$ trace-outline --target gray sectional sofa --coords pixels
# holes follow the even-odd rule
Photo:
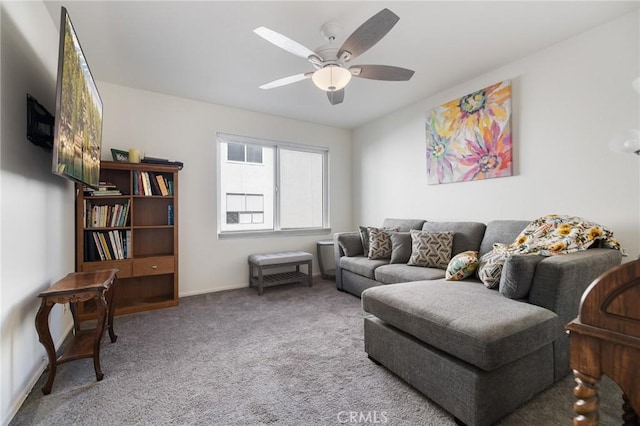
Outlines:
[[[529,256],[514,256],[505,263],[503,274],[526,284],[528,291],[518,299],[504,297],[500,290],[487,289],[479,280],[472,277],[459,281],[445,281],[445,270],[412,266],[387,260],[370,260],[364,255],[359,232],[335,234],[336,284],[338,289],[361,297],[363,309],[367,314],[364,321],[365,350],[371,359],[383,365],[430,398],[467,425],[490,425],[569,373],[569,347],[564,325],[576,317],[582,293],[595,278],[621,262],[621,252],[606,248],[593,248],[577,253],[549,257]],[[475,222],[431,222],[420,220],[386,219],[382,226],[401,230],[420,229],[435,232],[449,231],[454,233],[452,255],[469,250],[479,251],[480,256],[492,250],[493,243],[512,243],[529,222],[500,220],[486,224]]]

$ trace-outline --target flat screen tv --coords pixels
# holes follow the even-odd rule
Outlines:
[[[103,104],[80,44],[66,9],[61,7],[61,17],[57,81],[56,90],[56,105],[52,170],[56,174],[97,189],[99,181]]]

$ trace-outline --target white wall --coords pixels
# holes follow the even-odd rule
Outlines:
[[[106,83],[98,83],[104,104],[103,159],[107,159],[110,148],[128,149],[134,147],[150,156],[182,161],[185,165],[179,176],[179,206],[180,292],[181,296],[247,286],[248,278],[247,256],[252,253],[279,251],[291,249],[308,251],[315,254],[315,241],[330,237],[325,235],[267,238],[217,239],[216,182],[216,133],[221,132],[268,139],[330,147],[330,223],[333,232],[351,230],[351,160],[350,131],[163,95]]]
[[[631,87],[631,82],[640,75],[639,12],[635,12],[464,83],[360,127],[353,132],[353,163],[354,225],[379,225],[384,217],[423,218],[429,220],[466,220],[487,222],[496,219],[532,219],[548,213],[576,215],[602,224],[610,228],[630,254],[627,260],[637,258],[640,253],[640,172],[638,156],[611,152],[606,144],[617,132],[631,128],[640,129],[640,97]],[[504,79],[512,79],[514,177],[438,185],[427,185],[426,168],[425,116],[433,107]]]
[[[0,2],[1,42],[1,85],[0,208],[1,227],[0,250],[1,269],[0,277],[0,421],[5,425],[15,413],[46,365],[41,357],[46,353],[38,340],[34,322],[39,303],[38,294],[48,286],[74,269],[74,189],[71,183],[51,173],[51,153],[33,145],[26,139],[26,94],[30,93],[52,113],[55,109],[55,94],[58,48],[58,32],[42,2]],[[70,315],[64,315],[60,306],[55,306],[50,316],[52,336],[58,346],[71,324]]]

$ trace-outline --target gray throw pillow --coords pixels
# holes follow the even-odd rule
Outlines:
[[[392,250],[390,264],[406,264],[409,260],[412,250],[412,245],[411,234],[408,232],[392,232],[391,235]]]
[[[364,226],[359,226],[359,231],[364,255],[368,257],[369,249],[369,234],[368,227]]]
[[[511,255],[506,260],[502,272],[499,285],[499,291],[504,296],[513,299],[523,299],[528,296],[537,264],[545,258],[544,256],[534,255]]]
[[[353,238],[339,238],[338,242],[340,247],[343,251],[347,257],[352,257],[364,254],[363,253],[363,248],[360,240]]]

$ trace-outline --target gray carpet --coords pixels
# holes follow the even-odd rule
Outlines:
[[[345,424],[349,412],[364,413],[359,423],[382,423],[390,425],[454,425],[452,416],[384,368],[370,361],[363,350],[363,316],[358,298],[336,290],[333,282],[317,281],[312,288],[297,284],[266,288],[263,296],[258,296],[255,289],[242,289],[182,298],[179,307],[115,318],[115,330],[119,338],[113,345],[105,338],[101,352],[104,380],[96,383],[91,360],[80,360],[60,366],[50,395],[42,396],[43,375],[13,420],[11,425],[128,424],[312,425]],[[500,422],[501,425],[570,425],[572,420],[573,380],[569,377]],[[604,381],[601,388],[601,425],[618,423],[621,399],[613,382]]]

